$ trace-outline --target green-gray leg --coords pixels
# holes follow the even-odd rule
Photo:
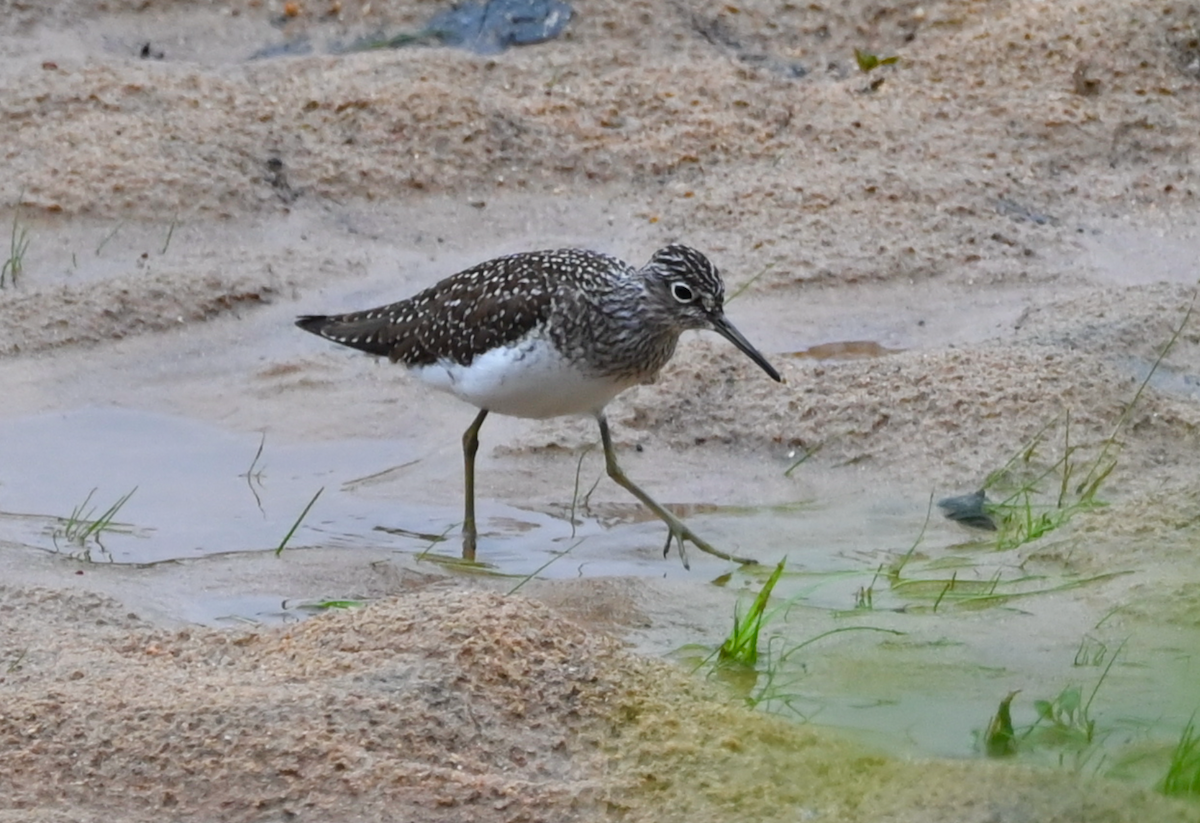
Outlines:
[[[616,482],[632,494],[668,525],[669,532],[663,555],[668,554],[673,540],[677,543],[680,556],[685,568],[689,568],[684,547],[684,540],[689,541],[702,551],[729,560],[743,564],[757,564],[756,560],[738,557],[719,550],[695,534],[675,516],[659,504],[629,479],[618,465],[607,422],[604,414],[597,414],[597,420],[599,425],[608,475]]]
[[[475,561],[477,538],[477,531],[475,513],[475,458],[478,448],[478,432],[489,412],[485,409],[480,411],[463,436],[465,506],[463,528],[463,560]]]

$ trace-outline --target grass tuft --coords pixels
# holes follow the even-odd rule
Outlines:
[[[983,502],[983,509],[995,524],[997,548],[1003,550],[1016,548],[1060,529],[1076,515],[1105,505],[1097,496],[1101,486],[1117,466],[1116,456],[1111,453],[1110,444],[1115,443],[1116,431],[1104,443],[1084,482],[1072,485],[1082,468],[1077,453],[1082,445],[1071,442],[1071,414],[1067,411],[1045,424],[1007,463],[987,477],[982,490],[1002,490],[1006,495],[997,503]],[[1043,468],[1042,448],[1049,434],[1061,425],[1062,445],[1060,454]],[[1046,482],[1053,482],[1053,490],[1046,490]],[[1013,486],[1013,478],[1022,478]]]
[[[1099,496],[1102,487],[1117,467],[1121,443],[1120,436],[1154,375],[1179,339],[1193,314],[1200,291],[1198,287],[1169,338],[1162,347],[1146,375],[1116,421],[1110,434],[1093,447],[1096,456],[1089,461],[1081,457],[1083,445],[1072,440],[1071,415],[1069,409],[1047,422],[1003,466],[990,473],[977,494],[942,499],[939,504],[949,518],[970,526],[995,531],[997,549],[1010,550],[1037,540],[1065,526],[1075,515],[1106,505]],[[1061,444],[1057,456],[1045,454],[1047,442],[1061,430]]]
[[[754,600],[745,617],[740,617],[735,607],[733,629],[720,648],[718,654],[719,663],[740,665],[751,669],[757,664],[759,634],[764,622],[765,609],[772,590],[782,575],[787,558],[780,561]]]
[[[1076,767],[1082,766],[1096,751],[1105,734],[1098,732],[1096,719],[1092,714],[1093,703],[1123,647],[1123,642],[1107,659],[1107,663],[1085,700],[1083,686],[1076,684],[1067,685],[1053,699],[1037,699],[1032,702],[1036,717],[1033,723],[1020,729],[1014,729],[1009,708],[1018,691],[1011,692],[1001,700],[997,713],[990,721],[983,735],[982,746],[987,757],[1003,757],[1039,750],[1057,751],[1060,764],[1065,763],[1068,755],[1073,754]]]
[[[1071,685],[1063,689],[1053,700],[1040,699],[1032,702],[1038,718],[1030,729],[1030,734],[1039,727],[1049,732],[1048,738],[1065,743],[1072,741],[1089,745],[1094,739],[1096,725],[1088,710],[1092,701],[1083,704],[1081,685]]]
[[[1200,739],[1195,726],[1194,712],[1183,730],[1171,757],[1167,772],[1156,787],[1165,796],[1200,798]]]
[[[52,538],[57,549],[59,538],[82,549],[86,549],[88,541],[92,539],[101,549],[105,549],[100,537],[106,532],[127,532],[131,529],[128,525],[115,523],[115,517],[136,491],[138,487],[134,487],[105,510],[97,517],[93,517],[96,507],[89,508],[89,504],[97,489],[93,488],[81,503],[74,507],[68,518],[59,518],[59,524],[52,534]]]
[[[19,209],[14,213],[10,238],[10,250],[7,258],[0,267],[0,288],[4,288],[6,280],[16,287],[18,279],[24,268],[24,257],[29,245],[28,229],[20,225],[20,214]]]

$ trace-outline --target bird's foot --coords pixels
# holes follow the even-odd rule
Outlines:
[[[673,542],[677,545],[680,558],[684,568],[690,570],[689,564],[685,548],[685,541],[690,542],[703,552],[743,565],[755,565],[759,562],[752,558],[741,557],[719,550],[698,536],[689,528],[673,516],[670,520],[665,520],[669,530],[663,553],[664,558],[669,554]]]

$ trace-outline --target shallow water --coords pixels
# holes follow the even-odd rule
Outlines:
[[[144,564],[244,551],[268,551],[277,548],[318,490],[321,494],[288,542],[288,547],[385,548],[408,553],[430,552],[451,560],[460,558],[461,492],[448,493],[444,506],[395,499],[386,488],[399,473],[422,473],[426,450],[417,440],[342,440],[277,444],[267,436],[229,431],[210,424],[157,413],[112,407],[92,407],[8,420],[0,437],[0,484],[5,490],[0,520],[7,539],[38,549],[114,563]],[[480,497],[481,565],[496,575],[525,576],[539,570],[543,577],[668,575],[691,577],[673,553],[668,563],[652,546],[662,546],[666,529],[634,502],[579,507],[573,526],[569,519],[569,489],[563,489],[562,514],[518,508]],[[845,568],[843,554],[852,552],[868,536],[893,532],[900,512],[892,502],[856,506],[853,513],[798,502],[783,506],[744,508],[696,505],[677,508],[705,534],[738,533],[740,543],[754,545],[761,562],[772,563],[787,553],[791,566],[819,573]],[[75,507],[78,520],[93,521],[127,492],[131,495],[107,529],[74,543],[65,533]],[[730,570],[730,563],[690,550],[689,561],[701,573]],[[860,525],[845,529],[847,517],[854,517]]]
[[[773,564],[786,556],[787,571],[776,589],[757,676],[734,678],[760,706],[790,717],[842,728],[876,746],[899,752],[968,757],[978,752],[977,737],[1007,691],[1022,689],[1012,709],[1017,727],[1034,723],[1033,699],[1051,699],[1073,683],[1090,692],[1122,642],[1117,663],[1103,678],[1092,713],[1102,734],[1080,752],[1049,747],[1034,750],[1031,759],[1119,760],[1136,747],[1149,747],[1158,758],[1193,708],[1200,656],[1200,630],[1118,621],[1097,628],[1094,611],[1080,604],[1077,591],[1104,588],[1052,563],[1032,564],[974,541],[977,534],[928,514],[928,501],[891,491],[875,496],[828,487],[822,498],[769,507],[742,508],[696,505],[680,510],[693,526],[720,545],[733,540],[752,545],[763,566],[741,570],[692,550],[690,571],[659,552],[664,529],[632,503],[600,505],[577,515],[574,528],[564,513],[539,512],[481,498],[480,565],[459,565],[457,492],[441,506],[415,503],[386,494],[387,481],[398,472],[423,471],[422,445],[413,441],[342,440],[291,444],[168,415],[127,409],[90,407],[9,420],[0,436],[0,541],[64,557],[115,567],[271,555],[318,489],[325,489],[289,542],[284,554],[303,564],[307,546],[346,554],[345,565],[378,557],[432,562],[428,568],[502,576],[654,578],[717,582],[752,596]],[[301,619],[315,610],[259,570],[257,585],[194,586],[181,579],[161,578],[160,595],[183,620],[220,624]],[[82,504],[92,489],[87,508],[98,512],[136,488],[109,530],[73,544],[64,533],[70,514],[64,501]],[[668,628],[649,644],[665,652],[707,638],[694,626],[689,634]],[[886,573],[921,539],[895,581]],[[682,607],[712,620],[711,608],[695,602]],[[332,590],[329,598],[357,598],[361,592]],[[694,663],[705,653],[684,650],[683,658]],[[987,591],[1007,596],[979,600]]]

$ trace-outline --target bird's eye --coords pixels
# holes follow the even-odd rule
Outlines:
[[[680,282],[671,283],[671,288],[672,294],[676,300],[682,303],[691,303],[694,299],[694,293],[691,287],[684,283]]]

